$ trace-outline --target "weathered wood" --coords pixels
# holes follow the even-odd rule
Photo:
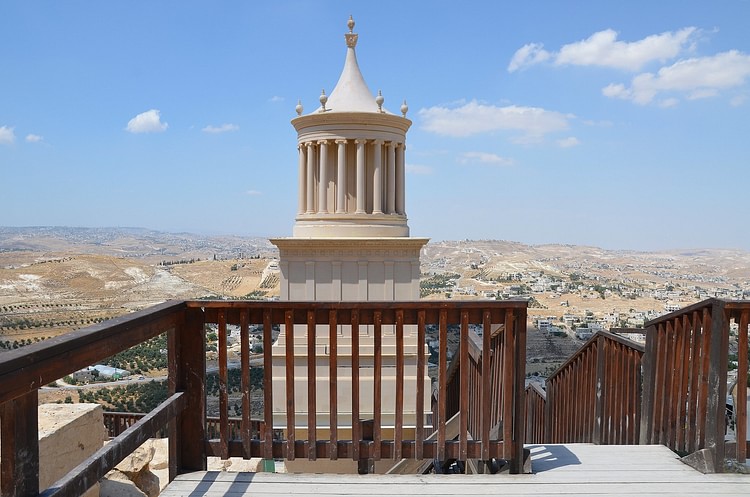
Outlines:
[[[286,317],[286,336],[285,351],[286,395],[287,431],[286,437],[287,441],[287,451],[286,458],[290,460],[295,460],[295,452],[294,448],[296,440],[295,425],[296,410],[295,407],[295,360],[294,349],[295,331],[291,313],[287,310]]]
[[[179,415],[177,423],[177,468],[178,472],[206,470],[206,458],[203,441],[205,437],[206,411],[205,402],[205,330],[202,310],[198,308],[187,308],[185,312],[185,319],[184,326],[178,331],[176,348],[179,359],[178,368],[175,375],[177,392],[184,392],[187,408]]]
[[[252,431],[250,413],[251,409],[250,398],[251,385],[250,384],[250,362],[249,327],[248,314],[247,310],[242,310],[240,316],[240,349],[242,410],[242,427],[243,457],[248,459],[251,457],[250,452],[250,441],[252,437]]]
[[[382,456],[380,452],[382,436],[381,432],[382,418],[382,365],[383,361],[382,338],[382,315],[380,311],[375,311],[374,316],[373,331],[374,337],[374,345],[373,390],[373,440],[375,449],[373,455],[374,460],[379,460]]]
[[[108,320],[89,327],[74,331],[17,349],[3,352],[0,362],[0,404],[25,394],[34,389],[39,389],[49,383],[156,336],[174,327],[184,306],[184,302],[169,302],[152,308]]]
[[[38,399],[38,393],[36,389],[26,394],[7,401],[0,405],[0,494],[4,497],[22,497],[37,496],[39,488]]]
[[[420,311],[418,315],[417,334],[417,386],[416,409],[417,416],[416,425],[416,432],[415,436],[416,440],[424,440],[424,417],[425,413],[424,398],[425,360],[425,311]],[[416,453],[415,455],[417,459],[423,459],[422,444],[417,444]]]
[[[437,429],[438,458],[441,462],[446,460],[445,448],[446,440],[446,417],[447,411],[446,409],[447,385],[447,312],[444,308],[440,313],[439,322],[438,380],[438,410]]]
[[[228,459],[228,432],[229,428],[228,421],[228,375],[227,352],[227,338],[226,315],[224,309],[220,309],[218,316],[218,363],[219,373],[218,380],[220,431],[220,441],[222,449],[221,454],[222,459]]]
[[[468,429],[469,405],[469,370],[468,333],[468,313],[462,313],[461,318],[460,335],[459,340],[460,370],[459,374],[460,378],[460,393],[461,391],[459,411],[460,413],[459,432],[459,460],[466,461],[466,449]]]
[[[316,317],[314,311],[307,311],[307,327],[306,331],[307,343],[307,399],[308,397],[307,412],[308,430],[307,437],[308,451],[307,458],[310,460],[316,460],[316,454],[314,449],[317,439],[317,403],[316,344]],[[294,411],[288,411],[290,413],[294,416]]]
[[[403,437],[404,399],[404,318],[402,310],[397,310],[396,315],[396,383],[395,387],[396,391],[395,406],[395,426],[394,441],[396,450],[394,452],[394,459],[402,459],[401,448]]]
[[[263,457],[266,459],[273,459],[273,393],[272,368],[268,367],[264,367],[264,375],[263,379],[264,393],[264,425],[263,438],[264,444]],[[272,364],[272,335],[271,314],[269,309],[265,309],[262,317],[263,325],[263,349],[264,365]],[[293,325],[291,325],[291,317],[288,310],[284,315],[285,329],[285,334],[293,333]]]
[[[46,490],[38,497],[78,497],[95,484],[108,472],[150,438],[154,436],[158,430],[188,408],[187,395],[181,391],[172,395],[139,421],[109,443],[78,465],[65,476],[57,481]],[[38,479],[38,471],[30,474],[34,479]]]
[[[747,439],[747,374],[738,374],[737,381],[737,391],[736,402],[734,407],[735,411],[737,447],[737,452],[736,457],[739,463],[745,463],[747,458],[747,444],[741,442]],[[739,320],[738,339],[738,371],[743,372],[748,371],[748,325],[750,321],[750,310],[744,310]]]
[[[329,407],[329,420],[330,446],[335,449],[338,445],[338,391],[337,387],[338,381],[338,375],[337,371],[338,367],[338,334],[337,313],[334,309],[329,312]],[[338,450],[331,450],[329,456],[332,461],[338,459]]]
[[[514,408],[513,419],[513,440],[505,439],[505,443],[512,443],[513,447],[513,457],[510,463],[510,472],[517,474],[523,473],[524,469],[524,443],[525,421],[522,398],[525,386],[525,380],[526,364],[525,360],[526,352],[526,343],[527,323],[526,308],[514,311],[516,329],[515,334],[514,366],[514,382],[512,394]]]
[[[728,323],[723,302],[716,300],[711,307],[711,323],[712,337],[710,355],[710,363],[707,408],[706,433],[706,448],[710,449],[714,457],[714,466],[718,472],[723,472],[725,449],[724,439],[725,417],[725,404],[727,384],[728,348],[729,335],[728,330]]]
[[[503,432],[502,438],[505,442],[512,440],[513,433],[512,432],[513,426],[512,421],[513,405],[511,400],[511,393],[513,390],[513,349],[515,345],[515,325],[512,312],[508,311],[504,317],[504,322],[505,328],[502,337],[503,363],[502,382],[501,380],[502,396],[497,398],[501,405]],[[504,457],[506,459],[511,459],[511,444],[506,442]]]
[[[656,370],[655,366],[656,352],[657,330],[655,326],[651,325],[646,330],[646,350],[643,357],[643,385],[641,411],[639,443],[643,445],[651,444],[653,435],[652,429],[653,425],[654,403],[655,405],[654,392],[655,378]]]
[[[355,442],[352,451],[352,459],[356,461],[360,460],[360,447],[359,440],[361,439],[360,420],[360,412],[359,408],[360,402],[360,375],[359,358],[360,354],[359,347],[360,328],[359,323],[359,310],[353,309],[351,316],[352,352],[351,364],[352,362],[352,438]]]

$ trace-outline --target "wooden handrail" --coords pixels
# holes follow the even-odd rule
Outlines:
[[[748,322],[750,318],[750,301],[731,301],[720,299],[708,299],[645,323],[647,330],[646,355],[644,359],[644,400],[641,427],[641,443],[661,443],[678,452],[690,453],[702,449],[709,449],[715,470],[722,471],[726,449],[724,438],[726,426],[726,409],[729,331],[730,320],[734,319],[740,330],[738,337],[738,359],[737,398],[735,404],[735,418],[737,429],[736,458],[743,463],[747,455],[746,431],[747,419],[747,408]]]
[[[643,346],[624,337],[600,330],[546,380],[546,408],[544,416],[545,428],[535,428],[535,433],[544,432],[547,442],[558,443],[584,442],[602,444],[637,444],[639,439],[638,428],[640,424],[641,359],[644,352]]]
[[[169,424],[170,480],[179,472],[205,469],[207,455],[279,458],[403,458],[486,459],[503,457],[511,461],[513,472],[522,468],[524,433],[523,381],[525,366],[526,301],[382,302],[288,302],[214,301],[170,302],[3,354],[0,358],[0,417],[0,483],[3,497],[29,497],[38,495],[37,392],[40,387],[167,331],[170,399],[119,435],[105,450],[100,451],[45,492],[44,496],[66,496],[80,493],[165,424]],[[290,330],[296,325],[308,326],[308,369],[316,364],[315,329],[324,325],[331,341],[330,353],[335,355],[337,326],[370,327],[374,331],[375,405],[372,440],[366,440],[358,401],[352,404],[352,440],[340,440],[336,433],[335,359],[330,371],[329,392],[319,391],[311,374],[308,379],[308,429],[304,441],[295,438],[294,402],[289,403],[287,439],[280,439],[273,427],[271,364],[271,329],[280,324]],[[404,326],[415,326],[420,345],[424,343],[425,327],[431,324],[440,325],[442,338],[439,371],[439,404],[445,405],[448,385],[445,334],[448,325],[457,324],[461,327],[459,355],[464,358],[454,378],[461,384],[458,396],[460,433],[458,441],[446,439],[445,417],[436,419],[436,439],[428,439],[424,422],[426,406],[418,400],[416,439],[406,439],[402,424],[405,396],[404,381],[397,381],[395,431],[386,438],[380,417],[378,381],[384,355],[380,334],[385,326],[395,329],[396,353],[387,360],[404,363]],[[206,324],[219,326],[219,415],[217,440],[208,440],[205,402]],[[239,421],[228,417],[228,381],[226,329],[230,325],[240,325],[241,341],[243,416]],[[249,326],[263,325],[264,409],[262,422],[250,420]],[[330,439],[316,439],[315,400],[327,395],[333,412]],[[353,398],[360,395],[359,332],[352,335]],[[417,396],[423,395],[426,364],[420,356],[417,377]],[[471,323],[484,326],[483,338],[470,337],[468,328]],[[293,367],[295,349],[287,348],[286,368]],[[240,424],[240,440],[229,431]],[[287,391],[294,395],[294,384],[287,384]],[[403,378],[403,364],[395,366]]]

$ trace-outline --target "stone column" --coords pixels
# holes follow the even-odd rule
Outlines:
[[[327,192],[328,186],[328,179],[327,175],[328,169],[327,140],[321,140],[317,142],[319,149],[319,188],[318,209],[318,213],[328,213],[328,207],[327,202],[328,198]]]
[[[334,141],[338,146],[337,169],[337,189],[336,187],[337,197],[335,213],[342,214],[347,212],[346,205],[346,165],[346,145],[347,141],[344,139]]]
[[[383,214],[382,201],[383,196],[382,193],[382,150],[383,140],[373,140],[374,148],[374,167],[373,190],[373,214]]]
[[[398,144],[396,156],[396,200],[395,205],[397,214],[404,215],[405,213],[405,144]]]
[[[306,214],[313,214],[315,210],[314,200],[315,166],[314,144],[311,142],[306,142],[307,152],[307,180],[306,189],[307,193],[306,197]]]
[[[392,141],[387,144],[387,176],[386,213],[391,214],[396,213],[395,201],[396,197],[396,181],[395,150],[396,144]]]
[[[305,148],[303,144],[298,145],[299,157],[299,167],[298,190],[298,214],[303,214],[306,210],[306,174],[305,167],[306,163],[305,152]]]
[[[366,214],[365,192],[366,190],[365,165],[365,146],[367,141],[364,139],[355,139],[356,147],[356,195],[356,214]]]

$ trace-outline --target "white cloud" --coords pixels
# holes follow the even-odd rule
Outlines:
[[[505,158],[492,153],[472,151],[473,152],[466,152],[460,156],[459,161],[462,164],[480,163],[485,164],[503,166],[509,166],[515,162],[511,159]]]
[[[406,172],[411,174],[424,175],[428,175],[433,173],[433,169],[428,166],[406,163]]]
[[[610,84],[601,91],[605,96],[630,100],[639,104],[649,104],[661,92],[680,92],[688,99],[708,98],[718,95],[720,91],[744,85],[750,77],[750,55],[734,50],[710,56],[686,59],[661,68],[657,73],[642,73],[635,76],[628,88],[623,84]]]
[[[253,196],[258,196],[262,195],[262,192],[257,190],[247,190],[246,193],[246,195]]]
[[[611,29],[606,30],[595,33],[585,40],[565,45],[560,50],[555,60],[555,65],[566,65],[601,66],[634,71],[641,69],[644,65],[652,61],[659,61],[664,62],[676,57],[692,44],[692,37],[700,31],[693,27],[687,27],[675,32],[666,32],[656,35],[652,35],[634,42],[625,42],[617,40],[618,33]]]
[[[678,105],[679,101],[677,98],[668,98],[661,101],[660,101],[658,105],[663,108],[669,108],[674,107]]]
[[[273,103],[277,103],[285,101],[285,98],[281,96],[278,96],[274,95],[268,100]]]
[[[43,137],[39,135],[33,134],[28,134],[25,138],[26,142],[35,143],[43,141]]]
[[[737,95],[730,100],[730,104],[735,107],[737,107],[743,105],[747,100],[747,95]]]
[[[209,125],[201,129],[204,133],[217,134],[227,132],[235,131],[239,130],[239,126],[232,124],[226,123],[218,126]]]
[[[437,134],[455,137],[462,137],[501,130],[515,130],[525,133],[520,141],[538,141],[544,134],[567,129],[570,116],[540,108],[515,106],[516,105],[501,107],[490,105],[480,104],[475,99],[459,107],[451,108],[436,106],[420,110],[419,114],[423,121],[423,128]]]
[[[600,31],[583,40],[561,46],[559,52],[549,52],[543,49],[543,45],[538,43],[528,43],[515,52],[508,67],[509,73],[550,59],[557,65],[599,66],[632,71],[640,70],[645,64],[654,61],[665,62],[675,58],[686,50],[692,49],[694,40],[701,31],[694,27],[687,27],[677,31],[651,35],[637,41],[627,42],[618,40],[618,33],[611,29]]]
[[[550,58],[551,54],[543,49],[543,44],[539,43],[530,43],[525,45],[516,51],[511,60],[507,69],[511,73],[517,70],[546,61]]]
[[[136,116],[129,121],[126,128],[127,131],[133,133],[141,133],[164,132],[168,127],[168,123],[164,122],[161,122],[160,111],[156,109],[151,109]]]
[[[7,144],[9,145],[15,143],[15,135],[13,127],[6,126],[2,126],[0,129],[0,144]]]
[[[572,137],[569,137],[557,140],[557,143],[560,147],[565,148],[570,148],[576,146],[580,144],[580,141],[575,137],[570,136]]]

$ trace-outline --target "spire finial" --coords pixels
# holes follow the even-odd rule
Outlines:
[[[345,36],[347,47],[352,48],[356,46],[358,35],[353,32],[353,29],[355,25],[355,21],[354,21],[352,16],[350,15],[347,25],[349,29],[349,33],[346,33]]]
[[[326,110],[325,106],[328,100],[328,98],[326,94],[324,89],[322,89],[321,96],[320,94],[319,100],[322,106],[322,111],[325,112]]]
[[[298,116],[301,116],[303,111],[303,107],[301,103],[301,100],[298,100],[298,103],[295,108],[296,112]]]
[[[407,103],[405,99],[400,109],[404,118],[406,118],[406,115],[409,109]]]
[[[379,112],[383,113],[382,106],[384,102],[384,98],[382,94],[381,90],[378,90],[378,94],[375,100],[378,107]]]

